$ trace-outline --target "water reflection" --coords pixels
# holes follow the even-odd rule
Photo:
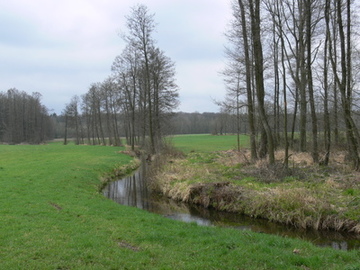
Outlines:
[[[140,170],[134,174],[125,178],[125,179],[113,182],[107,185],[103,191],[103,193],[106,197],[111,199],[123,205],[131,206],[146,210],[151,209],[150,205],[151,201],[148,199],[150,198],[148,189],[144,181],[141,181],[141,175]]]
[[[146,164],[141,169],[134,174],[121,180],[113,182],[107,185],[103,191],[103,195],[123,205],[132,206],[165,216],[165,217],[186,222],[193,222],[199,225],[210,226],[222,226],[231,227],[242,230],[248,230],[294,238],[299,238],[310,241],[319,246],[330,247],[343,250],[360,249],[360,236],[358,235],[329,231],[301,230],[290,226],[286,226],[260,219],[253,219],[246,216],[237,214],[217,211],[203,208],[198,206],[175,202],[158,194],[152,193],[149,189],[143,176]]]

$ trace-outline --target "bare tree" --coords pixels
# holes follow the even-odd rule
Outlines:
[[[233,2],[234,18],[227,36],[231,46],[225,50],[230,63],[224,72],[229,93],[226,97],[236,99],[243,90],[256,94],[257,110],[260,122],[261,142],[258,153],[261,158],[264,152],[264,145],[268,146],[269,162],[273,162],[272,153],[280,137],[280,126],[283,125],[285,144],[285,166],[288,166],[288,155],[289,141],[291,146],[299,145],[298,150],[311,152],[314,163],[328,164],[330,155],[331,135],[333,131],[335,144],[339,142],[341,134],[346,134],[348,155],[356,169],[360,168],[359,150],[360,136],[354,114],[357,98],[357,82],[354,78],[354,60],[359,54],[353,54],[357,45],[354,41],[354,27],[356,27],[353,4],[353,0],[306,0],[302,1],[288,0],[238,0]],[[324,134],[324,149],[320,149],[319,134]],[[287,131],[291,124],[291,141],[288,140]],[[320,160],[319,152],[325,150],[325,157]],[[249,95],[246,105],[251,105],[248,101],[253,100]],[[323,125],[318,119],[324,119]],[[311,130],[311,137],[306,135]],[[311,149],[306,146],[311,142]],[[272,107],[271,113],[269,107],[270,102]],[[343,112],[343,119],[339,116]],[[248,116],[252,115],[249,109]],[[319,102],[321,97],[323,102]]]
[[[358,152],[359,144],[357,137],[357,128],[352,117],[352,90],[351,83],[352,79],[351,68],[351,36],[352,38],[351,29],[351,0],[345,0],[346,24],[347,26],[344,25],[344,14],[343,8],[344,4],[342,0],[336,0],[336,8],[337,22],[339,34],[341,67],[341,79],[336,71],[337,69],[334,58],[331,58],[332,65],[336,81],[339,87],[346,130],[346,134],[348,145],[349,156],[355,169],[359,169],[360,165],[360,160]],[[332,46],[330,46],[330,55],[332,55]]]
[[[138,5],[134,7],[133,6],[131,14],[127,19],[127,26],[129,33],[125,38],[131,46],[138,50],[142,57],[144,64],[143,71],[144,79],[143,81],[144,97],[147,102],[147,109],[149,130],[150,152],[155,154],[155,140],[153,122],[152,120],[153,116],[153,101],[151,97],[151,82],[150,59],[149,59],[151,50],[153,50],[154,45],[154,41],[152,35],[155,29],[154,15],[149,13],[149,11],[147,7],[143,5]]]
[[[116,58],[112,68],[119,83],[123,90],[124,104],[125,111],[131,118],[129,125],[130,137],[132,148],[134,147],[136,126],[136,122],[140,124],[141,134],[143,144],[148,137],[150,153],[155,153],[161,149],[162,135],[162,123],[166,114],[178,105],[178,90],[175,80],[175,65],[160,49],[155,46],[155,42],[152,36],[155,29],[154,15],[149,13],[148,7],[142,5],[138,5],[131,9],[131,15],[127,17],[127,23],[128,33],[124,36],[127,46],[122,55]]]
[[[329,108],[329,70],[328,65],[329,61],[328,57],[329,47],[329,43],[331,42],[330,29],[330,0],[325,0],[324,14],[326,26],[325,31],[326,32],[325,37],[324,49],[323,68],[323,78],[324,84],[323,82],[324,96],[324,133],[325,149],[325,153],[324,160],[322,161],[324,165],[328,165],[330,157],[331,139],[330,117]]]
[[[223,108],[225,105],[227,111],[235,110],[236,114],[238,135],[240,128],[240,108],[246,104],[250,134],[250,139],[251,159],[253,160],[257,159],[256,132],[256,123],[254,97],[254,88],[252,84],[253,66],[252,53],[251,46],[252,42],[249,38],[250,28],[248,25],[248,17],[246,14],[245,6],[242,0],[233,1],[233,20],[229,29],[226,34],[226,36],[231,46],[226,47],[226,56],[229,62],[225,70],[222,72],[225,78],[225,83],[228,89],[228,96],[229,100],[222,104]],[[246,101],[240,100],[240,95],[245,95]]]
[[[249,6],[251,25],[252,40],[254,49],[254,67],[255,77],[256,93],[258,105],[259,114],[262,125],[266,133],[266,140],[268,147],[269,164],[275,164],[275,147],[273,137],[273,133],[269,123],[267,115],[265,109],[265,98],[264,77],[263,48],[262,50],[261,33],[260,3],[260,0],[249,0]]]
[[[88,141],[93,144],[102,144],[121,145],[120,134],[125,134],[127,142],[134,151],[136,143],[147,147],[152,154],[161,150],[165,123],[169,114],[178,104],[178,88],[175,82],[175,65],[165,53],[156,47],[152,35],[155,29],[154,15],[150,14],[148,8],[143,5],[136,5],[131,10],[131,14],[127,18],[127,33],[122,36],[127,45],[122,53],[115,58],[112,67],[113,74],[101,83],[93,83],[86,94],[82,95],[82,115],[77,115],[76,119],[82,120],[83,124],[74,125],[76,135],[78,129],[82,135],[85,128]],[[65,109],[66,121],[65,126],[70,127],[76,111],[75,103],[71,101]]]

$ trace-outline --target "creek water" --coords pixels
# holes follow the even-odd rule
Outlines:
[[[360,235],[340,232],[328,231],[304,230],[267,221],[268,220],[255,219],[242,215],[231,213],[218,211],[194,205],[176,202],[151,191],[147,185],[145,176],[146,166],[145,164],[140,169],[133,174],[120,180],[109,183],[103,190],[103,195],[108,198],[113,200],[120,204],[135,207],[155,213],[171,219],[187,222],[194,222],[199,225],[208,226],[216,226],[231,227],[242,230],[249,230],[257,232],[279,235],[285,237],[298,238],[309,241],[319,246],[330,247],[343,250],[360,249]]]

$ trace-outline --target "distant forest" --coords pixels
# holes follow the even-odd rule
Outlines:
[[[41,94],[36,92],[31,94],[15,89],[10,89],[5,92],[0,92],[0,142],[4,143],[13,144],[27,143],[34,144],[43,143],[49,140],[63,138],[66,136],[72,140],[78,140],[79,143],[101,144],[104,142],[109,143],[108,138],[112,136],[113,132],[109,132],[113,126],[108,126],[107,117],[105,109],[100,108],[99,123],[97,135],[88,137],[87,119],[85,115],[77,115],[68,113],[58,115],[54,113],[50,114],[48,109],[41,102]],[[183,134],[212,134],[221,135],[236,132],[234,115],[219,113],[200,113],[196,112],[192,113],[176,112],[178,113],[170,113],[166,116],[167,122],[164,129],[164,135]],[[119,139],[127,136],[127,127],[126,114],[119,114],[117,125]],[[243,115],[244,123],[241,132],[246,133],[247,129],[246,124],[247,115]]]
[[[188,134],[205,134],[222,135],[236,133],[236,127],[234,119],[236,115],[209,112],[201,113],[196,112],[192,113],[178,112],[167,115],[167,123],[164,128],[165,135]],[[53,115],[52,118],[55,122],[55,138],[64,138],[65,127],[66,125],[66,120],[64,115]],[[70,138],[76,138],[77,135],[75,123],[73,118],[68,118],[67,131],[67,136]],[[126,121],[123,121],[125,116],[120,114],[118,117],[119,122],[118,123],[119,135],[124,138],[126,137]],[[106,123],[106,116],[102,115],[103,122],[102,131],[98,134],[103,134],[105,139],[109,137],[107,124]],[[88,143],[85,130],[85,126],[81,126],[80,141]],[[102,139],[100,135],[93,140],[91,137],[90,142],[95,144],[102,143]],[[247,129],[246,124],[247,116],[243,115],[244,124],[241,129],[242,133],[246,133]],[[85,118],[79,117],[80,122],[85,122]]]
[[[11,143],[9,144],[30,143],[37,144],[45,141],[54,138],[55,134],[55,130],[54,119],[48,114],[48,110],[45,106],[41,104],[41,94],[37,92],[33,93],[30,95],[23,91],[20,91],[16,89],[10,89],[6,92],[0,92],[0,142]]]
[[[0,142],[12,144],[26,143],[35,144],[42,143],[54,139],[63,139],[65,135],[72,140],[78,138],[82,143],[101,144],[113,135],[109,131],[111,127],[108,126],[107,117],[106,113],[104,109],[100,109],[99,119],[102,124],[99,128],[98,136],[92,137],[88,141],[86,122],[86,116],[80,115],[62,114],[58,115],[54,113],[50,114],[48,109],[41,102],[41,94],[36,92],[31,94],[15,89],[10,89],[5,92],[0,92]],[[200,113],[196,112],[192,113],[177,112],[167,114],[167,124],[164,130],[165,135],[182,134],[207,134],[222,135],[236,132],[236,128],[234,119],[235,115],[208,112],[206,113]],[[117,126],[119,136],[123,138],[127,137],[126,126],[126,115],[119,114]],[[242,134],[247,132],[246,122],[247,116],[243,115],[244,124],[241,129]]]

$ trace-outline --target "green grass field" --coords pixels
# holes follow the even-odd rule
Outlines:
[[[360,269],[360,251],[347,252],[315,247],[311,243],[274,236],[230,229],[206,227],[175,221],[134,208],[119,205],[103,197],[98,191],[101,176],[115,167],[129,162],[132,158],[118,153],[120,148],[97,146],[83,146],[51,144],[38,146],[24,145],[0,145],[0,269]]]
[[[200,134],[198,135],[179,135],[172,137],[172,141],[177,148],[182,151],[186,153],[191,152],[209,152],[226,150],[233,149],[237,148],[237,135],[230,135],[218,136],[206,134]],[[249,144],[249,137],[246,135],[240,135],[240,147],[247,147]]]

